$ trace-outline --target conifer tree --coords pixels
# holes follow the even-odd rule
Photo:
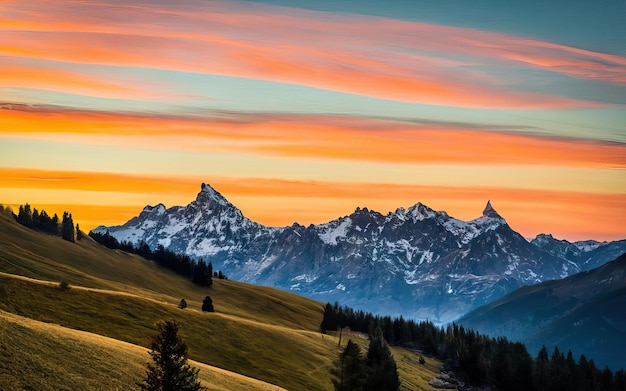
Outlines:
[[[198,380],[198,374],[199,370],[193,368],[187,364],[187,347],[185,343],[178,333],[179,330],[178,325],[174,320],[168,320],[157,324],[158,333],[153,339],[150,352],[153,362],[147,364],[147,372],[143,383],[138,383],[142,390],[147,391],[196,391],[205,390]]]
[[[539,391],[548,390],[549,384],[550,366],[550,362],[546,347],[542,346],[541,350],[539,352],[535,361],[535,372],[534,376],[536,380],[536,385]]]
[[[378,327],[374,330],[374,335],[370,337],[370,342],[366,358],[366,364],[368,371],[367,381],[365,386],[365,390],[380,391],[394,391],[398,390],[400,385],[396,362],[395,362],[388,345],[383,336],[382,328]]]
[[[212,264],[207,265],[205,261],[201,257],[193,267],[192,280],[196,285],[211,287],[212,285]]]
[[[320,325],[320,331],[325,334],[327,331],[334,330],[338,330],[338,324],[337,315],[335,310],[333,306],[329,303],[327,303],[324,308],[324,312],[322,321]],[[339,303],[336,303],[337,308]]]
[[[30,227],[32,226],[32,212],[31,207],[27,202],[26,204],[22,206],[22,205],[19,206],[19,210],[17,218],[17,222],[25,226]]]
[[[344,350],[340,355],[337,368],[332,371],[336,378],[332,380],[336,391],[363,391],[367,375],[364,359],[362,355],[360,347],[351,340],[349,340]]]
[[[75,242],[75,231],[71,213],[64,212],[62,220],[61,229],[61,234],[62,238],[66,240],[71,242]]]

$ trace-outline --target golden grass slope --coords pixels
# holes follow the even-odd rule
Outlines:
[[[172,303],[167,303],[131,295],[77,287],[64,291],[54,284],[0,275],[0,296],[7,298],[0,305],[0,309],[33,319],[102,335],[146,347],[155,331],[155,323],[163,319],[174,319],[178,321],[187,341],[190,358],[208,364],[294,390],[300,389],[325,390],[331,387],[329,374],[335,345],[329,341],[325,343],[326,337],[317,332],[296,329],[239,318],[234,315],[215,313],[204,313],[192,309],[180,310]]]
[[[248,390],[249,378],[259,379],[264,388],[267,382],[289,390],[332,390],[330,371],[340,351],[335,337],[318,333],[322,312],[322,304],[287,292],[230,281],[216,280],[212,288],[199,288],[186,280],[137,256],[105,248],[88,239],[72,243],[22,227],[6,216],[0,216],[0,273],[0,310],[5,311],[0,332],[0,338],[13,354],[22,350],[31,361],[3,360],[1,371],[22,375],[15,381],[24,381],[31,375],[38,379],[28,381],[32,384],[50,382],[52,389],[63,389],[65,377],[81,378],[83,367],[96,368],[90,378],[94,383],[72,389],[116,389],[104,386],[112,375],[121,378],[132,376],[115,371],[126,370],[142,373],[145,358],[132,364],[133,356],[121,350],[114,354],[108,350],[110,342],[98,347],[90,346],[93,355],[83,354],[90,350],[73,350],[61,340],[50,334],[34,335],[33,329],[6,321],[8,313],[58,326],[63,329],[82,330],[146,348],[155,330],[155,322],[165,319],[174,319],[178,321],[189,348],[190,359],[215,368],[202,372],[202,380],[216,389]],[[417,355],[402,349],[394,349],[404,390],[434,390],[426,382],[439,371],[441,363],[427,358],[427,365],[417,364]],[[213,298],[217,313],[203,313],[199,311],[202,300],[207,294]],[[81,366],[65,365],[53,351],[65,352],[72,363],[79,362]],[[216,368],[222,368],[233,383],[227,386]],[[16,327],[23,332],[25,341],[6,338],[9,334],[20,335]],[[179,310],[176,306],[183,297],[190,306],[185,310]],[[71,290],[59,290],[59,281],[69,281]],[[238,381],[230,372],[243,376]],[[0,389],[12,389],[7,384]],[[38,351],[44,352],[34,359]],[[44,389],[34,385],[31,389]]]
[[[95,334],[37,321],[2,311],[0,311],[0,335],[4,336],[0,342],[0,389],[5,391],[30,389],[43,391],[70,390],[132,390],[139,389],[135,383],[141,381],[145,373],[145,365],[150,359],[146,348]],[[203,385],[210,390],[234,390],[277,391],[285,389],[255,379],[204,364],[190,361],[191,365],[200,369],[199,377]]]
[[[43,234],[21,226],[5,215],[0,215],[0,272],[59,282],[63,280],[75,285],[133,293],[140,296],[177,304],[184,297],[190,308],[200,308],[205,295],[211,295],[218,312],[250,318],[261,322],[314,331],[318,330],[321,319],[322,304],[305,298],[275,289],[216,279],[213,288],[199,288],[189,281],[138,256],[120,251],[107,249],[89,238],[72,243],[55,236]]]

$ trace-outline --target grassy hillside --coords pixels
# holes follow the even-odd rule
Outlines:
[[[0,343],[0,389],[7,391],[14,390],[34,389],[39,391],[78,390],[138,390],[136,383],[141,381],[145,373],[145,363],[150,360],[145,348],[95,334],[70,329],[60,326],[36,321],[9,313],[0,310],[0,335],[4,336]],[[260,391],[282,390],[282,388],[234,373],[196,362],[190,364],[200,369],[199,377],[202,383],[211,390],[240,389]]]
[[[105,248],[89,238],[72,243],[55,236],[43,234],[21,226],[8,217],[0,214],[0,271],[50,281],[66,281],[71,284],[131,293],[154,299],[178,304],[181,298],[185,298],[190,308],[200,308],[204,296],[211,295],[217,312],[251,318],[261,322],[317,331],[321,317],[322,304],[302,297],[274,289],[216,279],[212,288],[199,288],[189,281],[138,256]]]
[[[64,329],[81,330],[145,347],[154,333],[156,321],[169,318],[178,320],[187,341],[191,359],[292,390],[332,390],[329,372],[339,352],[336,338],[317,332],[323,311],[320,303],[278,290],[229,281],[215,281],[213,288],[200,288],[174,274],[136,256],[105,248],[88,239],[74,243],[26,229],[8,218],[0,215],[0,273],[0,310],[34,320],[58,325]],[[59,379],[77,373],[72,366],[61,368],[59,358],[47,350],[47,346],[66,342],[43,332],[36,338],[33,329],[21,328],[25,338],[13,338],[10,345],[14,351],[43,352],[36,360],[13,364],[6,359],[0,369],[8,373],[20,373],[12,365],[32,371],[48,366],[60,373]],[[441,363],[429,360],[426,365],[417,364],[417,356],[411,352],[394,349],[404,389],[432,389],[426,382],[438,372]],[[137,369],[141,375],[144,351],[139,348],[139,356],[108,353],[91,358],[66,346],[61,348],[72,360],[94,368],[109,366],[112,372]],[[0,341],[7,335],[19,335],[13,323],[0,316]],[[208,314],[198,311],[205,295],[212,296],[217,312]],[[252,389],[242,385],[223,386],[218,378],[216,389]],[[184,297],[190,307],[181,311],[175,306]],[[68,290],[59,290],[59,281],[68,281],[72,287]],[[98,349],[110,349],[111,343],[104,343]],[[0,389],[10,389],[15,386],[0,384]],[[75,389],[100,389],[94,385]],[[53,386],[59,380],[49,379]],[[116,377],[128,379],[131,375]]]

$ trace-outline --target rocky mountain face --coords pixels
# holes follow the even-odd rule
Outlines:
[[[524,342],[532,354],[536,354],[544,344],[551,351],[557,345],[563,351],[572,350],[576,357],[583,353],[594,359],[598,367],[610,366],[614,369],[626,368],[626,359],[623,349],[626,343],[626,253],[618,258],[590,271],[582,272],[564,279],[546,282],[532,286],[523,287],[485,306],[479,308],[462,317],[458,322],[467,327],[492,336],[505,336],[510,339]]]
[[[497,299],[521,286],[562,278],[580,271],[579,265],[574,261],[529,242],[510,228],[489,202],[479,218],[469,221],[462,221],[418,203],[408,209],[402,208],[385,215],[359,207],[351,214],[323,224],[304,226],[298,224],[277,228],[264,226],[248,219],[219,193],[208,185],[203,184],[195,201],[184,207],[146,206],[139,215],[121,226],[97,227],[96,232],[108,232],[119,240],[137,244],[143,240],[153,249],[161,245],[172,251],[183,253],[210,261],[232,279],[289,290],[322,301],[331,301],[380,314],[399,315],[442,323],[453,321],[470,310]]]
[[[555,239],[551,234],[540,234],[530,242],[531,243],[555,256],[570,260],[577,264],[582,271],[590,270],[602,265],[626,252],[626,240],[622,240],[611,242],[600,242],[592,240],[580,241],[571,243],[566,240],[561,240]]]

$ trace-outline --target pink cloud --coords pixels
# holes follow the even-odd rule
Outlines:
[[[190,5],[109,3],[85,6],[61,2],[37,4],[37,12],[19,9],[10,3],[0,4],[0,12],[8,17],[0,22],[0,28],[6,43],[0,46],[0,52],[6,55],[80,63],[143,67],[261,79],[295,84],[386,99],[439,105],[486,108],[565,108],[598,105],[566,97],[515,90],[508,81],[478,69],[482,66],[539,69],[578,78],[626,85],[626,58],[562,45],[499,33],[366,16],[342,15],[249,3],[209,1]]]

